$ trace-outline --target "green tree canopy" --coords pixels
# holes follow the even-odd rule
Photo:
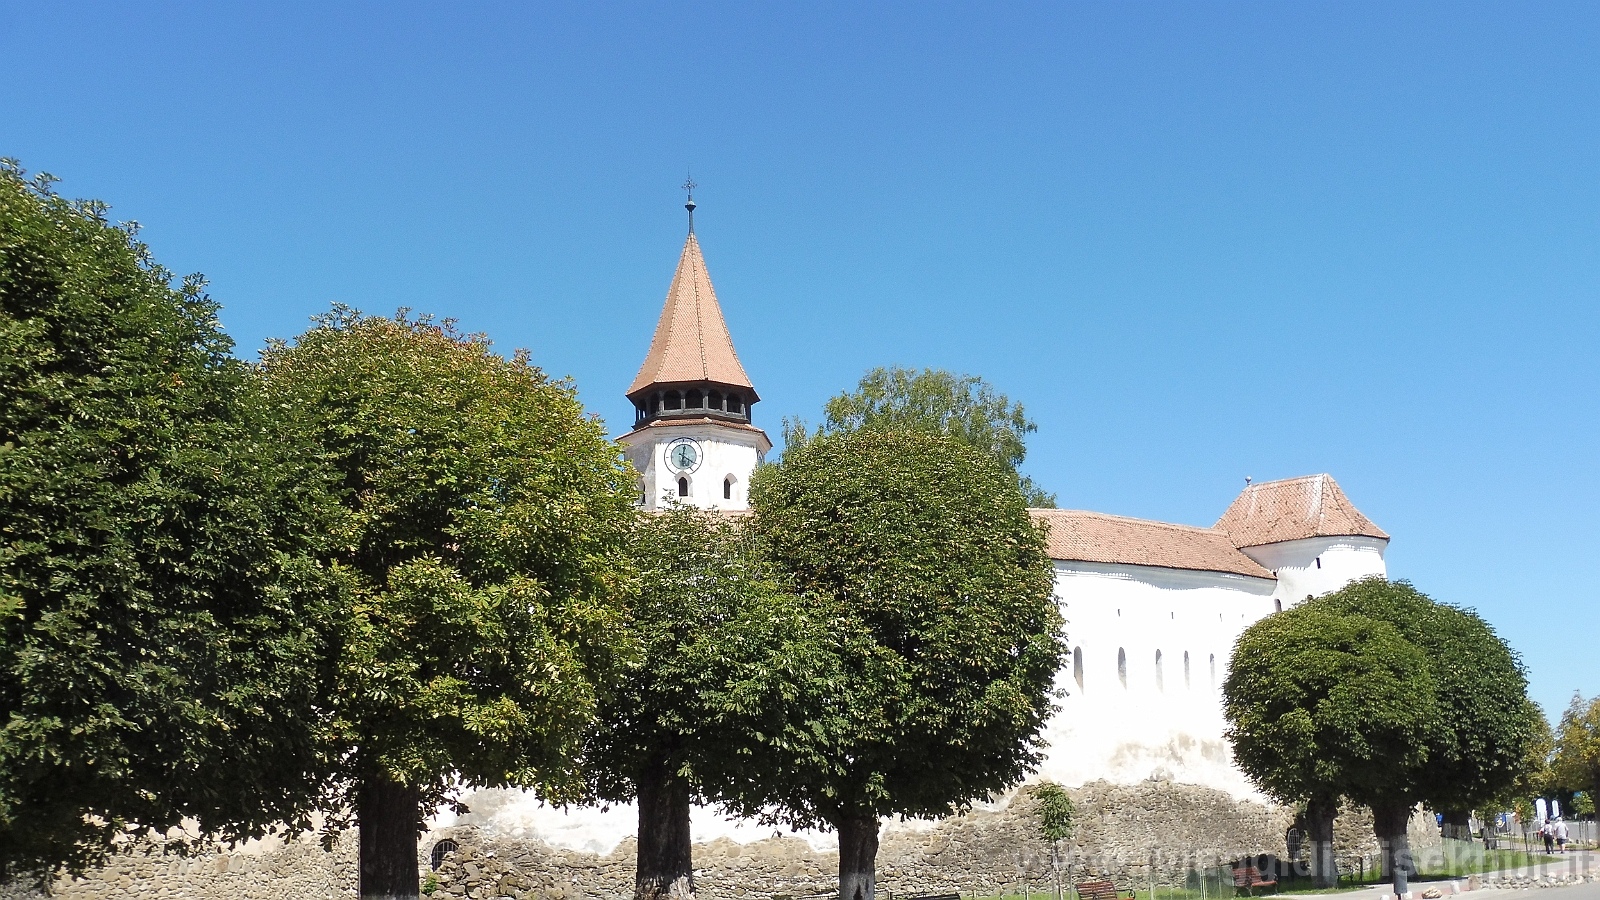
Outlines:
[[[61,866],[77,871],[102,859],[114,840],[136,826],[164,831],[189,816],[224,839],[257,836],[277,820],[300,826],[318,789],[315,690],[321,679],[315,596],[294,588],[308,568],[294,557],[294,536],[305,531],[291,489],[303,476],[255,426],[258,405],[244,365],[235,360],[198,275],[177,285],[128,229],[108,223],[104,203],[68,201],[52,193],[48,176],[28,181],[14,161],[0,162],[0,715],[0,877],[27,873],[44,880]]]
[[[1562,716],[1555,734],[1553,761],[1551,765],[1553,780],[1572,792],[1581,792],[1590,798],[1600,795],[1600,697],[1587,701],[1575,693],[1569,706]]]
[[[1523,771],[1541,714],[1527,699],[1525,671],[1519,658],[1477,613],[1434,601],[1407,582],[1374,577],[1356,581],[1325,597],[1330,608],[1387,622],[1425,654],[1436,684],[1441,727],[1429,731],[1428,766],[1419,775],[1412,795],[1443,814],[1454,827],[1466,827],[1469,812],[1509,788]]]
[[[1429,761],[1425,737],[1438,723],[1436,688],[1426,656],[1388,623],[1342,612],[1317,599],[1251,624],[1238,639],[1223,689],[1224,711],[1236,763],[1259,787],[1282,803],[1306,803],[1313,875],[1320,887],[1334,884],[1333,821],[1341,796],[1366,802],[1409,791]]]
[[[1064,652],[1061,616],[1053,599],[1053,567],[1011,469],[953,437],[929,432],[868,428],[824,434],[787,449],[780,463],[760,470],[752,483],[753,530],[770,565],[794,593],[832,607],[842,667],[811,724],[828,751],[777,768],[768,784],[773,800],[794,825],[830,825],[840,833],[841,897],[872,897],[879,817],[889,814],[936,817],[1013,785],[1038,762],[1040,729],[1053,710],[1051,687]]]
[[[1016,471],[1026,456],[1026,436],[1038,428],[1025,414],[1024,409],[979,377],[930,368],[918,370],[895,366],[872,369],[863,376],[854,392],[841,394],[827,401],[822,431],[846,431],[870,428],[925,431],[947,435],[990,456]],[[1021,489],[1029,507],[1055,507],[1055,495],[1042,490],[1027,476],[1018,474]],[[804,423],[785,421],[785,444],[803,442],[808,436]]]
[[[600,708],[598,723],[587,744],[586,759],[597,796],[608,801],[637,801],[639,817],[636,895],[641,900],[666,896],[681,878],[693,888],[690,836],[690,802],[730,802],[743,811],[760,807],[763,794],[751,788],[765,778],[789,732],[803,732],[806,712],[796,705],[803,689],[826,672],[835,657],[827,652],[826,621],[810,615],[806,601],[783,592],[763,574],[742,526],[727,515],[675,506],[663,512],[639,517],[629,547],[638,580],[630,621],[643,652],[623,669]]]
[[[1429,734],[1438,724],[1437,688],[1425,655],[1388,623],[1341,612],[1315,600],[1255,622],[1239,637],[1223,687],[1224,711],[1236,763],[1263,790],[1283,803],[1347,796],[1362,802],[1400,790],[1406,793],[1429,763],[1428,746],[1417,736]]]
[[[463,786],[525,785],[556,801],[581,796],[580,748],[598,702],[597,689],[621,651],[622,548],[632,519],[633,480],[599,422],[584,414],[570,383],[551,381],[520,352],[510,361],[491,353],[487,341],[423,319],[369,317],[338,309],[292,344],[271,345],[259,370],[285,444],[313,448],[334,513],[323,560],[340,581],[342,602],[332,641],[336,668],[327,699],[336,717],[329,752],[343,799],[355,808],[361,831],[361,889],[364,897],[417,896],[416,846],[422,816]]]

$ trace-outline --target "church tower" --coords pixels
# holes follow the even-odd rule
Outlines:
[[[645,361],[626,394],[635,407],[635,428],[620,439],[633,466],[641,473],[640,504],[651,511],[676,503],[707,509],[747,510],[750,476],[773,445],[763,431],[751,424],[751,406],[760,399],[739,361],[718,303],[693,226],[694,200],[688,200],[689,232]]]

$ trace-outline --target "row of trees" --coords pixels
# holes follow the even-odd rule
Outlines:
[[[1224,687],[1224,704],[1236,761],[1262,789],[1282,802],[1305,805],[1314,878],[1320,887],[1336,883],[1332,844],[1334,815],[1342,798],[1370,807],[1397,894],[1404,894],[1410,862],[1406,827],[1418,802],[1440,812],[1448,827],[1465,828],[1472,809],[1492,808],[1525,777],[1543,713],[1526,697],[1526,677],[1519,659],[1475,612],[1435,602],[1408,584],[1374,576],[1263,619],[1241,634]]]
[[[1554,729],[1541,718],[1530,746],[1525,771],[1508,791],[1488,808],[1492,811],[1514,811],[1525,823],[1534,820],[1537,798],[1559,801],[1563,814],[1593,814],[1595,793],[1600,790],[1600,698],[1586,699],[1576,693]]]
[[[838,423],[796,441],[752,482],[753,516],[739,525],[683,509],[645,518],[632,508],[634,477],[569,383],[549,379],[521,353],[508,360],[446,323],[335,310],[294,341],[272,343],[255,366],[236,360],[198,277],[175,284],[128,229],[107,222],[103,204],[67,201],[9,161],[0,168],[0,732],[0,875],[84,869],[136,836],[161,833],[175,849],[326,824],[325,837],[358,823],[363,897],[417,897],[417,840],[426,814],[474,786],[521,786],[556,804],[637,800],[640,814],[638,896],[654,899],[691,874],[687,813],[695,801],[772,821],[839,831],[841,897],[871,898],[879,819],[887,815],[938,816],[1016,783],[1034,764],[1064,643],[1042,531],[1032,522],[1012,458],[936,417]]]

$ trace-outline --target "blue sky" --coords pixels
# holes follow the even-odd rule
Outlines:
[[[450,316],[577,382],[587,405],[623,429],[631,414],[621,395],[643,357],[685,231],[680,184],[693,166],[701,240],[739,351],[763,398],[755,417],[775,435],[782,415],[810,415],[872,365],[938,366],[982,375],[1028,408],[1039,424],[1025,468],[1066,506],[1210,525],[1245,482],[1327,471],[1392,535],[1389,568],[1440,599],[1478,608],[1527,659],[1535,697],[1555,716],[1573,692],[1600,693],[1597,596],[1600,406],[1600,8],[1592,4],[738,4],[718,5],[86,4],[0,2],[0,153],[64,178],[63,194],[102,198],[133,220],[169,269],[205,272],[243,355],[337,301],[382,313],[403,306]]]

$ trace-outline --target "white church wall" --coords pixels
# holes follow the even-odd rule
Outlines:
[[[1232,764],[1223,735],[1220,690],[1235,639],[1245,627],[1274,610],[1272,580],[1236,575],[1118,564],[1057,562],[1056,595],[1062,605],[1072,655],[1056,681],[1067,694],[1045,731],[1050,747],[1038,776],[1074,786],[1098,779],[1127,784],[1154,776],[1221,789],[1239,798],[1259,796]],[[1126,663],[1125,680],[1118,666],[1119,651]],[[1078,654],[1082,654],[1081,687],[1078,682]],[[1162,654],[1159,679],[1156,656]]]
[[[1311,596],[1315,597],[1338,589],[1353,580],[1373,575],[1386,576],[1385,552],[1387,539],[1362,536],[1335,536],[1310,538],[1245,548],[1241,551],[1278,576],[1278,587],[1274,596],[1287,609]]]
[[[662,508],[674,500],[703,509],[747,510],[750,477],[763,458],[764,434],[709,424],[650,428],[632,437],[639,442],[630,447],[626,457],[641,472],[643,508],[653,510]],[[688,479],[690,491],[688,498],[677,497],[679,473],[668,464],[667,455],[671,441],[685,437],[695,439],[704,456],[694,472],[681,476]],[[724,496],[724,482],[729,482],[729,497]]]

